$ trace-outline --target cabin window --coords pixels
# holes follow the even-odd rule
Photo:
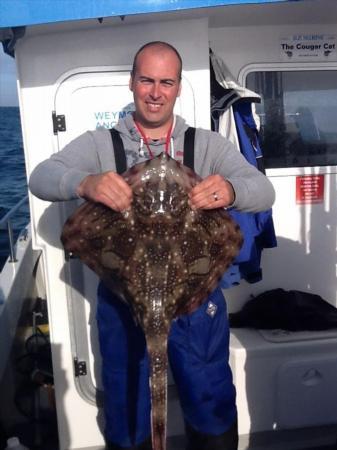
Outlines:
[[[261,137],[266,168],[303,167],[337,165],[337,70],[322,71],[314,70],[312,71],[259,71],[249,73],[246,79],[246,84],[248,88],[260,94],[262,98],[261,104],[256,105],[256,111],[260,118],[261,132]]]

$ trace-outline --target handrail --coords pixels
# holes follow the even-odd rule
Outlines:
[[[17,261],[15,253],[15,244],[13,236],[13,230],[12,226],[11,219],[16,212],[27,202],[28,196],[27,194],[26,196],[21,199],[13,208],[11,208],[9,212],[5,214],[5,215],[0,221],[0,229],[6,229],[7,227],[9,243],[10,257],[8,261],[13,263]]]
[[[6,229],[8,220],[12,217],[17,210],[21,208],[23,204],[27,201],[28,197],[28,195],[27,195],[21,199],[17,204],[13,206],[10,210],[0,221],[0,229]]]

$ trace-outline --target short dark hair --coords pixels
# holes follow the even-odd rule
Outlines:
[[[165,48],[170,50],[174,52],[177,57],[179,61],[179,65],[180,65],[178,73],[179,77],[179,79],[181,79],[182,69],[182,59],[179,53],[175,47],[170,44],[166,42],[160,41],[152,41],[145,44],[141,47],[139,49],[136,53],[134,57],[133,64],[131,72],[131,76],[134,76],[136,72],[137,64],[137,60],[140,53],[145,49],[149,47],[154,47],[156,46]]]

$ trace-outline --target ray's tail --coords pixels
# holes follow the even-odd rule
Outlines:
[[[168,333],[155,336],[147,336],[147,344],[150,362],[150,380],[151,402],[151,415],[152,437],[152,450],[166,450],[167,407],[167,368],[168,364],[167,351],[167,341]]]

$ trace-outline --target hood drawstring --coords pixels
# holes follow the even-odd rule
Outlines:
[[[144,140],[141,136],[140,140],[139,155],[142,157],[146,156],[145,155],[144,148],[143,149],[144,145]]]
[[[175,153],[174,144],[173,137],[171,137],[170,140],[170,149],[169,153],[172,158],[175,159]]]

